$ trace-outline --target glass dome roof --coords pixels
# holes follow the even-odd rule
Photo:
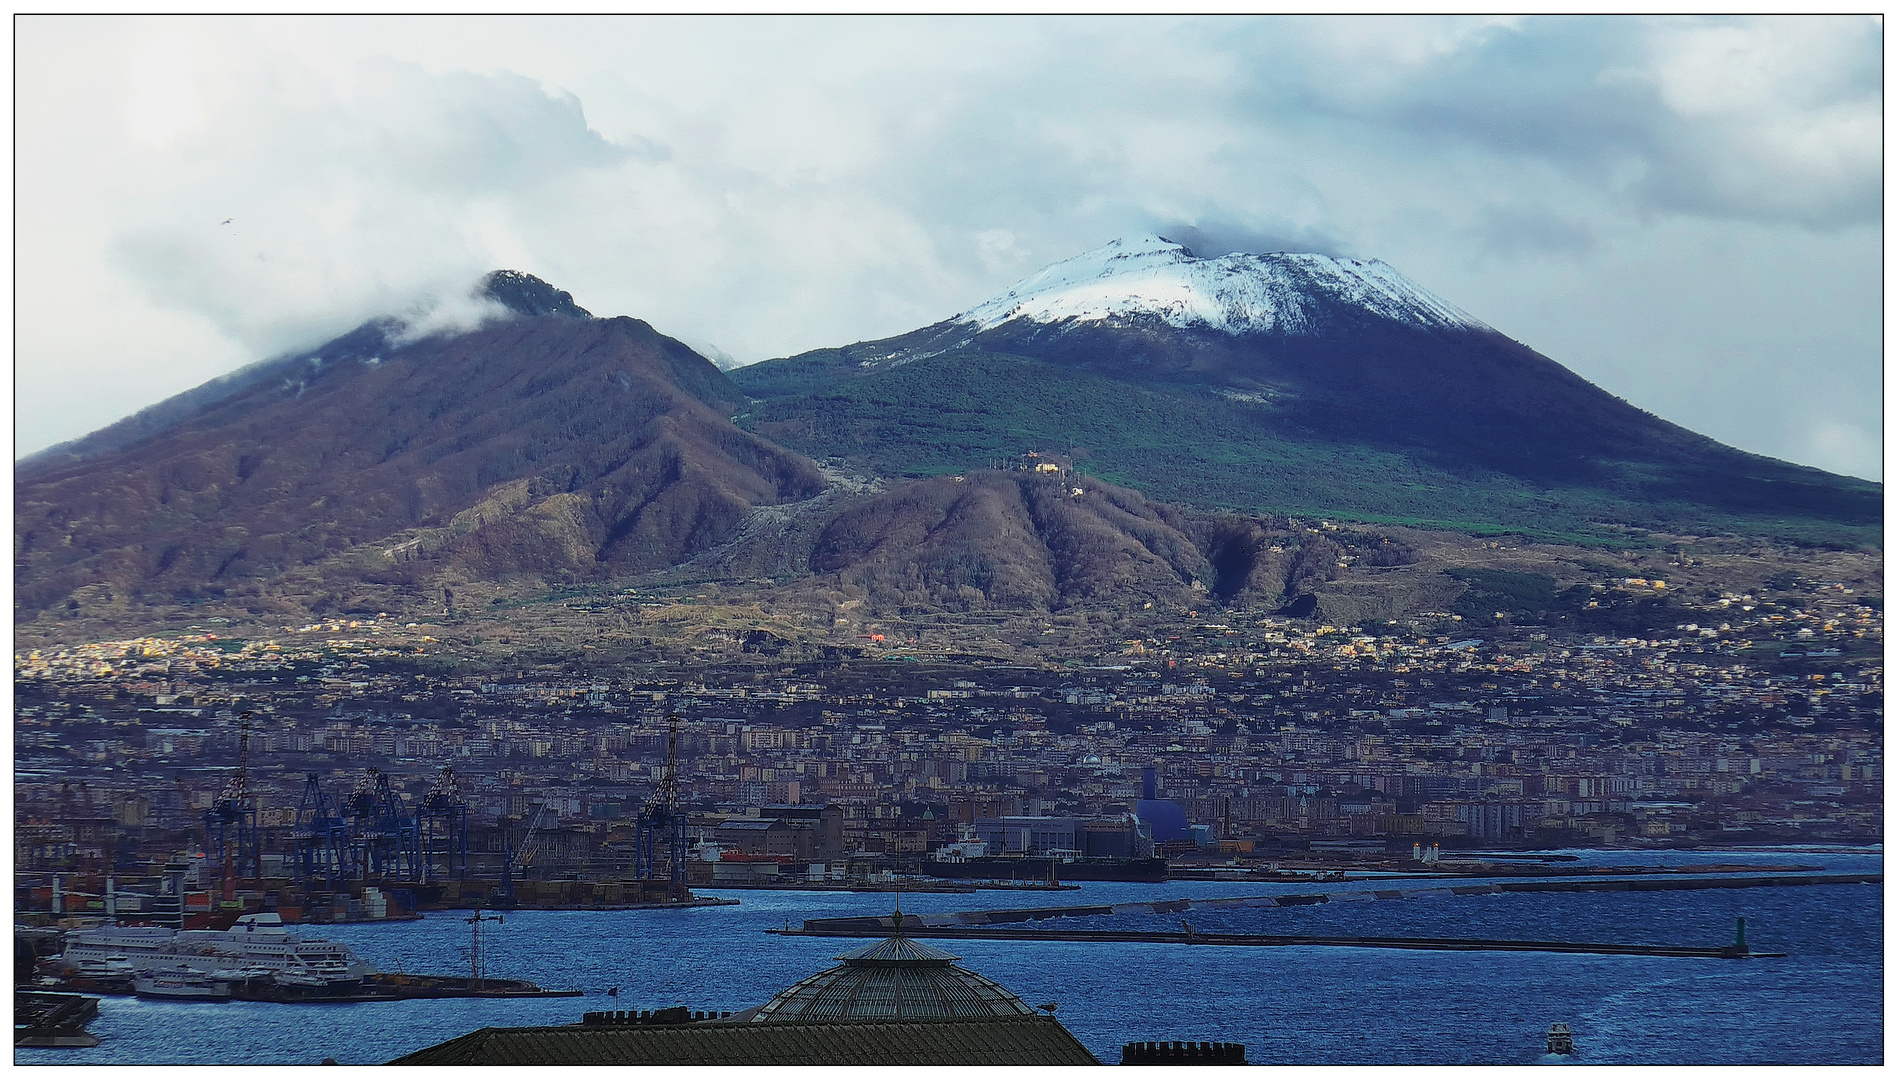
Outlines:
[[[938,1020],[1033,1016],[1035,1011],[997,983],[953,964],[956,956],[900,936],[889,937],[837,957],[844,963],[811,976],[780,992],[756,1011],[752,1023],[814,1023],[848,1021]]]

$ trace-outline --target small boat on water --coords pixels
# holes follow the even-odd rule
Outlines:
[[[1572,1056],[1575,1052],[1571,1030],[1567,1024],[1557,1022],[1551,1025],[1547,1038],[1547,1053],[1551,1055]]]
[[[186,968],[153,971],[136,977],[133,983],[135,993],[139,998],[170,1000],[207,1001],[229,1001],[232,993],[230,981],[217,979],[206,973]]]

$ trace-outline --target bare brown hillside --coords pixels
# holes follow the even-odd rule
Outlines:
[[[808,498],[825,486],[809,460],[732,426],[726,416],[742,397],[710,362],[638,320],[545,315],[494,322],[472,332],[399,346],[372,325],[313,353],[250,372],[235,390],[172,412],[154,432],[116,436],[23,463],[16,470],[16,620],[76,615],[88,602],[141,605],[260,599],[271,579],[388,540],[386,550],[360,571],[391,585],[447,567],[481,578],[527,573],[547,580],[582,580],[669,565],[725,541],[752,506]],[[344,601],[349,582],[341,581],[335,595],[304,597],[313,611]]]

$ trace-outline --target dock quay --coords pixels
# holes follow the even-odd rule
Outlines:
[[[97,1014],[100,998],[68,993],[15,989],[15,1045],[22,1047],[90,1048],[99,1045],[99,1039],[84,1028]]]
[[[1657,891],[1882,883],[1882,874],[1831,874],[1817,875],[1692,878],[1663,877],[1608,880],[1579,879],[1493,882],[1467,885],[1441,885],[1429,888],[1357,890],[1323,893],[1181,899],[1161,901],[903,915],[903,932],[913,934],[926,930],[1029,922],[1056,918],[1113,915],[1171,914],[1199,908],[1301,906],[1326,903],[1421,899],[1431,897],[1481,895],[1515,892],[1620,891]],[[892,915],[805,920],[804,932],[824,934],[888,933],[895,928]]]
[[[716,906],[729,906],[741,903],[738,899],[694,895],[690,899],[630,902],[614,902],[591,899],[559,901],[517,900],[511,904],[499,899],[490,900],[479,896],[461,899],[453,902],[444,901],[434,906],[434,910],[480,910],[503,911],[529,910],[548,911],[602,911],[669,910]]]
[[[1066,883],[1026,883],[1007,881],[929,881],[896,883],[807,883],[793,880],[774,882],[697,884],[698,888],[714,890],[752,890],[802,892],[900,893],[971,894],[980,891],[1014,891],[1063,892],[1080,890],[1081,885]]]
[[[932,927],[906,929],[905,934],[913,938],[1080,942],[1085,943],[1153,943],[1235,947],[1281,947],[1314,946],[1449,951],[1543,952],[1722,959],[1777,958],[1787,954],[1750,952],[1742,945],[1711,947],[1520,940],[1302,936],[1226,934],[1179,931],[1162,932],[1054,930],[1022,928]],[[878,937],[871,929],[808,929],[766,930],[780,936],[853,937]]]
[[[965,894],[977,892],[977,885],[949,884],[936,882],[894,885],[835,883],[809,883],[793,880],[780,881],[699,883],[697,888],[718,890],[753,890],[794,892],[915,893]]]
[[[547,998],[583,996],[580,990],[548,990],[526,980],[379,973],[364,977],[360,984],[343,989],[306,989],[278,984],[266,979],[231,981],[229,997],[215,999],[289,1004],[346,1004],[423,999],[464,998]],[[48,997],[73,998],[78,995],[58,991],[69,987],[104,996],[131,996],[134,992],[132,979],[82,979],[57,980],[48,984],[48,991],[34,991]],[[20,1008],[16,992],[16,1015]],[[85,999],[97,1003],[97,997]]]
[[[364,1002],[440,998],[559,998],[584,996],[581,990],[547,990],[529,981],[487,978],[477,979],[466,976],[445,976],[381,974],[364,978],[361,993],[331,1000]]]

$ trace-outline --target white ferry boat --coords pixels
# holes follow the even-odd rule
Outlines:
[[[135,977],[133,983],[135,993],[139,997],[171,1000],[228,1001],[232,995],[230,983],[187,968],[152,971]]]
[[[295,937],[286,930],[275,912],[242,916],[230,930],[174,930],[158,927],[106,927],[68,933],[60,964],[72,973],[109,967],[142,976],[161,970],[184,969],[204,974],[241,971],[293,985],[337,987],[359,982],[376,970],[340,943]]]

